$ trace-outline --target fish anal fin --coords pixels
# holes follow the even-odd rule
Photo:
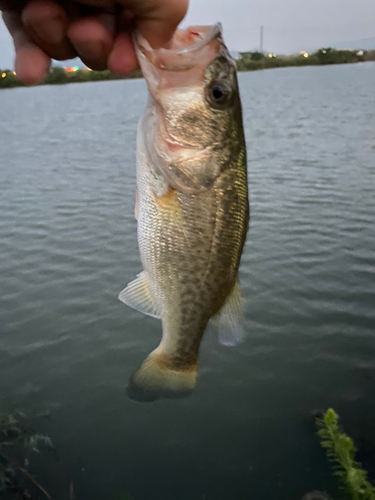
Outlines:
[[[237,280],[225,303],[219,311],[212,319],[218,331],[219,342],[223,345],[228,346],[235,346],[242,342],[243,342],[245,334],[243,326],[244,302],[241,293],[239,282]]]
[[[160,309],[152,298],[146,272],[142,271],[134,281],[130,282],[122,292],[118,296],[119,300],[138,311],[152,317],[160,319],[161,315]]]

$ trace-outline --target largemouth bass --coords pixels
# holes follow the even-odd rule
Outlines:
[[[249,215],[246,156],[241,107],[235,65],[222,39],[221,24],[211,27],[195,27],[176,32],[171,48],[154,50],[138,33],[135,38],[136,50],[149,92],[148,104],[138,127],[137,146],[137,187],[135,215],[137,220],[138,242],[144,271],[119,294],[120,300],[139,311],[162,320],[163,335],[160,344],[147,358],[130,379],[128,393],[131,398],[140,401],[151,401],[164,397],[180,397],[190,394],[195,386],[198,372],[198,353],[202,337],[210,318],[214,319],[219,332],[219,339],[225,344],[235,345],[242,335],[241,322],[243,306],[238,280],[238,269],[248,227]]]

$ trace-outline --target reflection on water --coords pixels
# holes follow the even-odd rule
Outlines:
[[[375,63],[342,66],[272,70],[240,75],[249,161],[249,178],[252,219],[241,268],[241,281],[245,296],[247,341],[237,348],[220,347],[213,332],[207,332],[201,347],[201,374],[196,391],[189,399],[142,405],[129,401],[124,393],[128,377],[160,340],[161,323],[143,316],[117,301],[118,292],[140,271],[134,214],[136,125],[146,98],[145,82],[137,80],[2,91],[0,95],[1,122],[0,127],[1,166],[0,173],[0,396],[25,409],[48,407],[52,418],[41,423],[40,433],[51,436],[61,460],[35,461],[35,471],[54,498],[64,498],[71,478],[84,499],[102,500],[125,488],[137,500],[247,499],[254,496],[260,500],[300,499],[308,489],[336,490],[311,422],[312,411],[333,406],[360,447],[360,458],[375,477],[375,278],[375,100],[373,90]]]

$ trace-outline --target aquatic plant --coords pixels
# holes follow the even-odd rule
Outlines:
[[[47,491],[42,487],[34,476],[28,471],[29,461],[29,456],[32,452],[36,453],[40,453],[40,444],[53,449],[52,443],[49,437],[38,434],[23,423],[27,415],[20,411],[15,411],[8,414],[4,413],[0,413],[0,496],[4,493],[12,495],[11,499],[18,500],[32,500],[33,498],[27,488],[22,485],[19,480],[19,476],[42,493],[45,498],[51,499]],[[23,456],[22,461],[13,456]],[[14,453],[6,453],[10,450],[14,451]]]
[[[11,413],[0,413],[0,498],[10,498],[14,500],[36,500],[42,494],[44,498],[52,500],[50,495],[29,471],[29,456],[33,453],[40,453],[43,446],[54,449],[50,438],[36,433],[25,424],[26,416],[22,411],[15,411]],[[355,460],[356,449],[352,439],[346,434],[339,424],[339,417],[333,409],[329,409],[326,413],[316,419],[316,423],[319,429],[317,433],[320,439],[321,445],[325,450],[329,461],[333,463],[333,473],[339,478],[342,488],[346,493],[346,498],[353,500],[375,500],[375,487],[368,479],[368,474],[363,468],[361,464]],[[332,500],[328,494],[318,491],[313,491],[306,494],[302,500]],[[112,500],[133,500],[130,494],[123,491],[114,496]],[[11,449],[19,451],[16,455],[23,457],[22,462],[6,452]],[[73,482],[71,482],[68,496],[69,500],[73,500],[75,496]],[[30,486],[40,493],[36,497],[30,490]],[[29,486],[25,487],[25,478]]]
[[[327,493],[319,491],[313,491],[308,493],[303,496],[302,500],[332,500],[330,496]]]
[[[339,479],[344,489],[348,494],[351,500],[375,500],[375,488],[367,479],[368,474],[362,467],[360,463],[355,460],[356,449],[352,439],[344,433],[338,422],[338,416],[333,409],[328,409],[326,413],[320,418],[316,418],[316,423],[319,428],[317,433],[320,439],[322,448],[325,448],[328,460],[333,463],[333,469],[334,473]]]

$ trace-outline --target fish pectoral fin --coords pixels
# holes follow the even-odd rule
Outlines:
[[[236,346],[244,340],[244,329],[242,324],[244,311],[244,304],[238,280],[237,280],[233,288],[226,301],[220,310],[212,319],[215,326],[218,330],[218,336],[220,344],[227,346]]]
[[[120,293],[118,297],[120,301],[140,312],[155,318],[160,319],[161,315],[160,309],[155,302],[152,297],[146,273],[142,271],[135,280],[129,283],[124,290]]]

